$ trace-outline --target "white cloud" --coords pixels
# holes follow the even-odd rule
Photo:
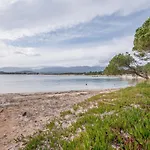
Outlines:
[[[150,5],[149,0],[137,0],[139,1],[134,0],[130,1],[126,0],[94,0],[96,1],[90,0],[35,0],[1,0],[0,5],[0,39],[15,39],[19,37],[35,35],[35,34],[52,30],[59,28],[63,26],[71,26],[71,25],[90,20],[97,15],[103,16],[104,15],[109,15],[118,11],[120,12],[120,15],[127,15],[133,12],[148,8]]]
[[[9,57],[12,57],[12,60],[14,56],[17,55],[32,56],[37,56],[39,55],[34,48],[23,48],[11,46],[9,46],[2,42],[0,42],[0,57],[4,57],[5,61],[6,59],[6,64],[7,62]]]
[[[66,66],[87,65],[105,65],[112,56],[120,52],[131,51],[132,46],[133,38],[132,36],[128,36],[118,39],[114,39],[110,41],[105,42],[98,45],[94,46],[75,48],[70,49],[69,47],[65,49],[56,48],[52,49],[52,47],[47,48],[36,48],[30,47],[24,48],[7,45],[4,41],[9,39],[14,40],[26,36],[35,36],[40,33],[47,32],[58,29],[58,28],[67,27],[67,28],[79,23],[88,21],[92,19],[98,15],[101,16],[110,15],[114,13],[118,12],[118,15],[122,16],[130,14],[134,12],[142,10],[150,7],[149,0],[111,0],[0,0],[0,66],[42,66],[40,65],[49,66],[55,66],[62,65]],[[69,39],[74,35],[63,34],[61,38],[65,38]],[[80,36],[83,34],[79,32],[76,36]],[[102,27],[102,32],[107,32],[103,29]]]
[[[67,66],[88,65],[90,66],[95,65],[99,65],[103,66],[107,64],[111,57],[120,52],[122,52],[131,51],[133,36],[126,36],[128,37],[123,37],[119,39],[113,39],[113,40],[95,47],[74,49],[64,49],[66,50],[60,49],[41,49],[23,48],[9,47],[3,44],[0,44],[0,49],[3,51],[0,51],[0,55],[7,56],[5,57],[1,57],[0,62],[0,66],[33,66],[31,67],[40,66]],[[34,57],[38,55],[38,53],[42,55],[38,57]],[[26,53],[26,55],[21,55],[21,53]]]

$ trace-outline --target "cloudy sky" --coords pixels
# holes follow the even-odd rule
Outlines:
[[[141,26],[144,21],[150,16],[150,0],[78,0],[0,0],[0,67],[12,66],[19,67],[57,66],[81,66],[85,65],[91,66],[96,65],[105,66],[114,55],[120,52],[126,52],[132,50],[134,34],[137,27]]]

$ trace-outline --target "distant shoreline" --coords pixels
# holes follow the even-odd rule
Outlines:
[[[89,73],[28,73],[24,72],[26,73],[14,72],[0,72],[0,75],[89,75]],[[92,74],[89,76],[94,75],[96,74]]]
[[[50,76],[65,76],[63,75],[70,76],[84,76],[99,77],[117,77],[123,79],[128,79],[133,80],[131,79],[143,80],[143,78],[138,76],[134,76],[130,74],[120,75],[110,75],[96,74],[82,73],[25,73],[13,72],[15,73],[11,72],[7,72],[1,73],[0,71],[0,75],[38,75],[36,76],[41,75],[47,76],[45,75]]]

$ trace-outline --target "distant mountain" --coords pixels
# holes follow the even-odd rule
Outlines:
[[[33,70],[36,72],[49,73],[79,73],[88,72],[93,71],[91,72],[96,71],[102,71],[104,68],[97,66],[90,67],[88,66],[77,66],[75,67],[46,67],[41,69],[37,69]]]
[[[93,67],[87,66],[83,66],[67,67],[61,67],[57,66],[59,67],[47,67],[35,68],[23,67],[25,68],[17,67],[6,67],[0,68],[0,71],[7,72],[31,72],[46,73],[79,73],[88,72],[93,71],[91,72],[98,71],[103,71],[104,67],[96,66],[91,66]]]
[[[32,68],[27,68],[23,67],[25,68],[17,67],[2,67],[4,68],[0,68],[0,71],[7,72],[17,72],[28,71],[32,71]]]

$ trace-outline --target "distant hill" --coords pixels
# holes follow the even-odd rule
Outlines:
[[[0,68],[0,72],[30,72],[45,73],[79,73],[88,72],[93,71],[91,72],[99,71],[103,71],[104,67],[96,66],[91,66],[93,67],[87,66],[83,66],[67,67],[61,67],[57,66],[59,67],[47,67],[35,68],[23,67],[25,68],[17,67],[6,67]]]
[[[21,72],[25,70],[29,71],[33,71],[32,70],[31,68],[27,68],[13,67],[2,67],[4,68],[0,68],[0,71],[3,72]]]

